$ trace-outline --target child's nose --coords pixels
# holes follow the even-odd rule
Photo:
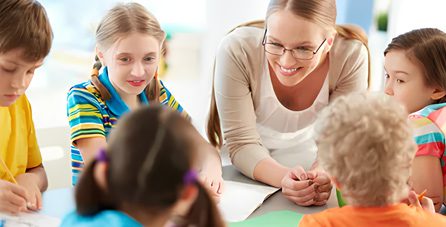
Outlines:
[[[16,75],[14,79],[13,79],[11,83],[11,87],[15,88],[16,89],[25,89],[27,84],[27,79],[25,75]]]
[[[388,96],[392,96],[394,95],[393,91],[392,84],[388,79],[385,84],[385,88],[384,90],[385,94],[390,95]]]
[[[132,70],[131,72],[133,76],[137,76],[139,77],[143,76],[145,71],[144,66],[142,63],[136,62],[133,66]]]

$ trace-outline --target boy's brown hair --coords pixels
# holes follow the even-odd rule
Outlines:
[[[32,0],[2,0],[0,4],[0,53],[4,53],[17,48],[23,48],[24,58],[28,61],[36,61],[42,59],[47,56],[50,50],[53,37],[52,31],[45,9],[38,1]]]

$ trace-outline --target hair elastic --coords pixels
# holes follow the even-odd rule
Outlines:
[[[99,162],[108,162],[108,158],[107,153],[105,149],[100,149],[98,153],[96,155],[95,159]]]
[[[188,185],[196,182],[198,177],[198,175],[196,171],[191,169],[192,170],[188,170],[183,177],[183,183],[186,185]]]

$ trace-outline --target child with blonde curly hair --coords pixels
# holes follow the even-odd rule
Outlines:
[[[409,192],[410,188],[407,183],[411,174],[412,164],[416,150],[416,145],[412,138],[412,130],[407,118],[407,113],[403,106],[391,98],[383,94],[365,93],[359,93],[340,97],[324,110],[316,123],[318,154],[318,160],[322,168],[330,175],[333,182],[342,192],[344,198],[349,205],[339,208],[332,208],[317,214],[305,215],[299,226],[446,226],[446,218],[434,213],[433,201],[425,197],[420,204],[415,193]],[[408,198],[411,205],[400,202]],[[421,203],[429,212],[423,210]]]

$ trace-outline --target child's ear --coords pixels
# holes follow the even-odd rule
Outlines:
[[[198,189],[196,185],[194,184],[188,184],[190,185],[186,185],[182,191],[179,199],[176,203],[173,209],[173,214],[183,216],[187,214],[190,209],[190,208],[197,198],[198,196]]]
[[[103,66],[107,66],[106,65],[104,58],[104,55],[102,51],[97,47],[99,46],[96,46],[95,50],[96,54],[101,62]]]
[[[435,89],[432,94],[431,97],[431,99],[436,100],[438,100],[442,98],[446,95],[446,91],[445,91],[442,89]]]
[[[94,178],[99,187],[104,191],[107,191],[107,179],[106,175],[108,167],[108,164],[105,162],[101,161],[97,161],[97,163],[95,164],[93,172]]]
[[[190,184],[185,186],[181,194],[180,199],[183,200],[195,201],[198,195],[198,189],[196,185],[194,184]]]

